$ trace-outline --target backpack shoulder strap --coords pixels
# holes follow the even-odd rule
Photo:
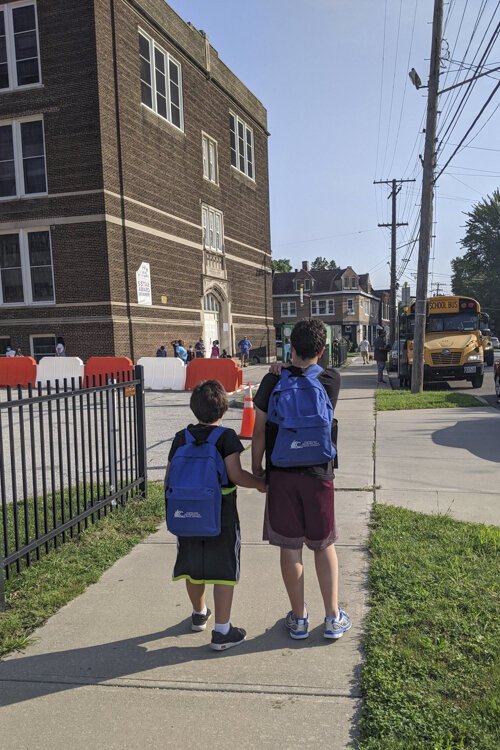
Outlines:
[[[195,437],[194,437],[190,431],[186,428],[184,431],[185,443],[187,445],[194,444],[196,441]]]
[[[223,426],[218,426],[212,430],[206,440],[206,442],[210,444],[215,445],[220,437],[222,435],[226,428],[222,427]]]
[[[317,364],[313,365],[311,365],[304,374],[309,378],[313,379],[314,378],[318,378],[320,374],[324,371],[324,368]]]

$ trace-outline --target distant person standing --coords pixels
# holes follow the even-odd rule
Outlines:
[[[55,353],[57,357],[65,357],[66,355],[65,343],[63,338],[62,337],[58,337],[55,349]]]
[[[170,342],[173,348],[173,356],[176,357],[178,356],[177,350],[178,344],[179,343],[178,340],[174,340]]]
[[[363,362],[363,364],[367,364],[369,360],[370,343],[369,342],[366,338],[363,338],[359,345],[359,350],[362,356]]]
[[[283,362],[287,364],[290,360],[291,352],[291,347],[290,340],[286,337],[285,342],[283,348]]]
[[[8,357],[15,357],[16,355],[16,353],[14,349],[13,349],[9,346],[7,346],[6,349],[5,356]]]
[[[180,358],[183,362],[185,365],[187,362],[187,351],[182,340],[178,340],[176,346],[176,356]]]
[[[211,358],[218,358],[220,357],[220,353],[219,342],[218,340],[214,340],[212,343],[211,356]]]
[[[202,338],[200,338],[196,343],[194,348],[195,350],[195,354],[196,358],[204,358],[205,356],[205,346]]]
[[[241,356],[241,363],[242,367],[248,366],[249,352],[252,348],[252,344],[249,340],[247,336],[244,336],[242,340],[237,344],[240,350]]]
[[[385,330],[382,330],[374,343],[374,357],[377,367],[378,382],[384,382],[383,377],[384,369],[386,365],[388,351],[390,350],[390,346],[387,343]]]
[[[21,348],[18,348],[16,351],[15,356],[18,357],[23,357],[23,356]]]
[[[195,358],[195,353],[194,349],[192,345],[190,345],[187,350],[187,364]]]
[[[167,352],[164,345],[162,345],[157,349],[156,353],[156,357],[164,358],[167,357]]]

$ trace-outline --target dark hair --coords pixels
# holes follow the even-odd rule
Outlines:
[[[318,319],[307,319],[297,322],[293,329],[290,338],[291,343],[297,355],[303,359],[310,359],[319,355],[326,343],[326,329],[322,321]]]
[[[190,407],[199,422],[207,424],[212,424],[222,418],[228,408],[228,401],[226,391],[220,382],[216,380],[207,380],[197,385],[193,390],[190,401]]]

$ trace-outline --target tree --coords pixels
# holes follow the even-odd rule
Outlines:
[[[334,260],[328,261],[325,257],[318,256],[313,262],[311,266],[311,270],[317,271],[318,270],[336,270],[337,266]]]
[[[491,317],[500,320],[500,192],[497,188],[493,194],[474,206],[472,210],[467,214],[466,233],[460,244],[466,251],[463,257],[458,257],[452,260],[452,289],[454,294],[474,297],[478,300],[485,311],[490,313]]]
[[[292,271],[292,267],[289,259],[272,259],[272,271],[277,272],[288,272]]]

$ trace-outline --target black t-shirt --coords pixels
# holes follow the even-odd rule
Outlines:
[[[216,443],[217,450],[221,453],[223,459],[235,453],[240,453],[244,451],[244,447],[233,429],[224,427],[224,431],[218,439]],[[190,424],[187,428],[196,440],[202,440],[207,438],[215,426],[198,424],[194,425]],[[184,430],[176,433],[171,446],[168,458],[169,463],[171,461],[177,449],[186,444]],[[229,479],[227,484],[221,486],[231,488],[236,487]]]
[[[311,467],[284,468],[273,467],[271,460],[271,454],[277,437],[278,427],[275,423],[266,422],[265,440],[266,469],[268,473],[270,469],[305,474],[323,479],[332,479],[334,475],[334,461]],[[324,370],[318,377],[319,382],[323,385],[334,409],[336,405],[340,388],[341,378],[339,373],[332,367]],[[254,399],[255,406],[267,414],[270,396],[280,377],[267,373],[262,381]],[[337,435],[337,423],[335,418],[332,424],[332,442],[336,443]],[[300,375],[302,370],[292,365],[289,369],[291,374]]]

